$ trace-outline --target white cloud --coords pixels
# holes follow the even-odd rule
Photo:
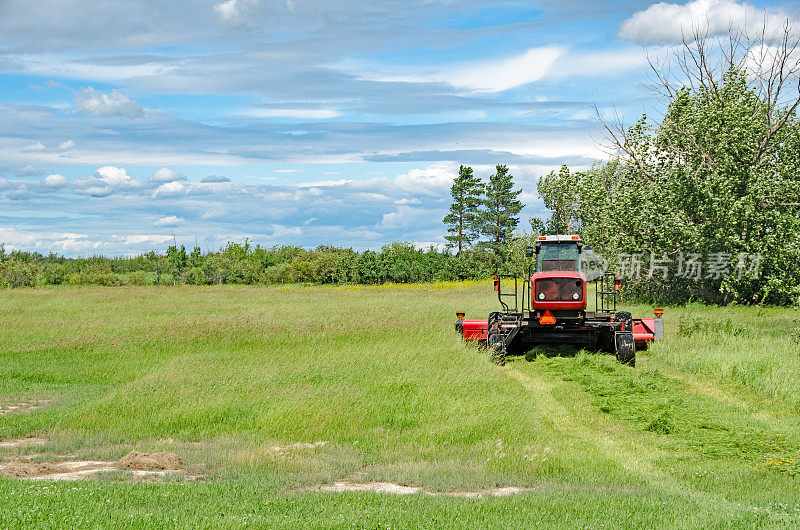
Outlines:
[[[352,180],[344,179],[337,180],[317,181],[299,183],[294,186],[300,188],[323,187],[342,186],[353,182]]]
[[[271,227],[273,231],[272,236],[273,237],[281,239],[286,238],[292,238],[301,236],[303,231],[301,227],[288,227],[276,224]]]
[[[152,198],[163,198],[180,196],[187,190],[186,186],[180,182],[175,181],[162,184],[152,193]]]
[[[183,181],[187,180],[186,176],[176,172],[166,167],[162,167],[162,168],[158,170],[152,175],[150,180],[154,182],[160,183],[164,183],[178,181]]]
[[[390,74],[373,73],[364,75],[365,78],[384,82],[431,82],[446,83],[456,87],[476,92],[499,92],[540,80],[545,76],[559,57],[565,52],[564,48],[558,46],[535,47],[517,56],[478,61],[447,66],[440,69],[421,73]]]
[[[75,147],[76,143],[72,140],[67,140],[59,144],[58,149],[61,152],[66,151]]]
[[[24,153],[45,152],[46,148],[41,141],[37,141],[36,143],[23,146],[20,150]]]
[[[108,247],[110,243],[88,239],[88,234],[65,232],[29,231],[22,231],[11,228],[0,228],[0,241],[4,242],[7,250],[24,249],[38,249],[46,252],[57,251],[72,253],[88,250],[95,250],[99,248]]]
[[[128,176],[125,169],[112,166],[103,166],[96,171],[92,176],[77,178],[74,184],[76,190],[80,193],[93,196],[102,197],[110,195],[116,191],[127,190],[131,190],[141,187],[141,182]]]
[[[210,176],[203,177],[200,182],[208,184],[209,183],[225,183],[230,182],[230,178],[222,176],[212,175],[208,175]]]
[[[146,234],[132,234],[124,236],[116,235],[112,237],[126,245],[138,245],[144,243],[162,244],[174,238],[170,235]]]
[[[131,183],[134,180],[129,176],[128,176],[125,169],[112,166],[103,166],[96,171],[95,176],[102,181],[110,186],[117,187]]]
[[[154,224],[154,226],[161,227],[172,227],[181,225],[185,223],[185,220],[176,216],[167,216],[158,219]]]
[[[41,182],[42,185],[48,188],[62,188],[68,184],[68,180],[63,176],[59,174],[51,174],[44,178]]]
[[[728,32],[731,28],[745,31],[752,35],[758,35],[765,22],[768,36],[779,34],[788,16],[775,10],[764,11],[747,3],[741,3],[731,0],[696,0],[683,5],[664,2],[658,3],[636,13],[619,25],[619,34],[621,38],[642,44],[680,43],[684,37],[689,38],[695,29],[712,35]]]
[[[213,8],[223,25],[230,28],[250,25],[253,10],[258,4],[258,0],[227,0],[214,5]]]
[[[27,185],[23,184],[19,186],[15,190],[11,191],[6,195],[9,200],[18,200],[20,201],[29,199],[31,195]]]
[[[91,86],[81,90],[75,98],[76,111],[80,114],[102,117],[121,116],[131,118],[135,118],[143,116],[144,112],[141,105],[127,96],[123,95],[115,89],[107,94],[94,90]]]
[[[647,56],[639,46],[630,46],[626,48],[590,52],[578,51],[571,51],[558,59],[547,74],[547,79],[560,79],[570,76],[586,76],[595,77],[607,75],[615,75],[647,65]]]
[[[413,169],[407,173],[398,175],[393,178],[378,178],[354,184],[358,187],[387,187],[387,194],[393,188],[397,191],[401,191],[414,196],[440,196],[451,184],[458,172],[457,165],[450,163],[437,163],[424,168]]]

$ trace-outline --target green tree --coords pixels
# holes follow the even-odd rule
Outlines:
[[[568,234],[576,232],[579,224],[579,192],[578,185],[579,179],[577,174],[571,173],[567,165],[563,165],[558,172],[552,171],[538,182],[537,189],[546,206],[551,212],[551,217],[547,220],[545,229],[547,234]]]
[[[493,251],[495,255],[499,255],[519,223],[518,215],[522,209],[522,204],[517,198],[522,190],[514,190],[513,176],[509,174],[507,166],[501,164],[496,166],[495,174],[490,175],[489,180],[485,187],[485,196],[482,202],[484,207],[479,216],[480,233],[489,239],[482,245]]]
[[[445,238],[448,242],[448,248],[457,248],[457,255],[461,256],[464,249],[470,246],[479,237],[479,209],[483,192],[483,185],[480,179],[474,175],[471,167],[461,165],[457,176],[454,181],[450,191],[452,200],[449,213],[444,217],[443,221],[447,227],[447,234]]]
[[[531,217],[529,221],[531,229],[531,236],[536,237],[546,234],[546,227],[545,223],[541,218],[537,217]]]
[[[791,64],[792,43],[771,53],[768,65],[750,64],[752,40],[741,40],[745,48],[724,54],[711,53],[702,38],[695,38],[678,57],[680,70],[693,73],[683,86],[673,87],[665,82],[663,92],[668,95],[668,105],[661,123],[649,123],[645,116],[632,126],[615,131],[606,124],[619,156],[586,172],[568,174],[564,169],[539,188],[547,202],[563,208],[579,225],[584,238],[615,264],[619,255],[640,253],[646,271],[656,260],[668,270],[665,278],[659,271],[628,285],[649,298],[675,300],[700,299],[713,302],[797,303],[800,298],[800,176],[800,123],[796,114],[800,100],[797,89],[800,69],[780,71],[783,64]],[[696,254],[704,267],[691,277],[680,267],[683,255]],[[711,57],[723,56],[723,63],[709,66]]]

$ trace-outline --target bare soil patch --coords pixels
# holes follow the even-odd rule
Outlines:
[[[132,451],[117,462],[118,467],[123,469],[143,471],[156,471],[185,470],[182,460],[178,456],[171,452],[151,453],[141,453],[136,451]]]
[[[38,437],[28,437],[22,438],[11,439],[0,441],[0,448],[11,448],[26,447],[45,445],[48,441],[47,439]]]
[[[137,478],[163,477],[169,473],[178,473],[190,478],[180,458],[173,453],[143,453],[132,451],[118,461],[99,461],[71,460],[47,462],[34,462],[29,459],[0,463],[0,476],[11,477],[33,480],[77,480],[91,478],[102,472],[127,471]]]
[[[0,405],[0,416],[8,414],[20,414],[29,413],[49,403],[49,400],[40,400],[38,401],[34,401],[22,402],[11,404]]]
[[[357,483],[346,481],[342,481],[331,484],[321,485],[315,488],[320,491],[333,493],[350,492],[370,492],[397,495],[423,494],[429,496],[471,497],[478,498],[510,496],[534,490],[536,488],[507,487],[493,488],[474,491],[434,492],[415,486],[409,486],[388,482],[373,482]]]

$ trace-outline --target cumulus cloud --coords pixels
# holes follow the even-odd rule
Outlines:
[[[41,182],[42,186],[49,188],[62,188],[68,184],[67,178],[59,174],[51,174],[44,178]]]
[[[172,181],[160,185],[152,194],[152,198],[165,198],[183,195],[187,188],[185,185],[177,181]]]
[[[23,146],[20,150],[24,153],[31,153],[42,152],[46,151],[46,147],[41,141],[37,141],[36,143]]]
[[[162,168],[158,170],[152,175],[150,180],[157,183],[164,183],[178,181],[183,181],[188,180],[186,176],[176,172],[166,167],[162,167]]]
[[[87,195],[99,197],[105,197],[117,191],[122,191],[133,190],[141,187],[141,182],[128,176],[125,169],[113,166],[103,166],[96,171],[92,176],[86,177],[81,177],[75,180],[74,186],[77,192]]]
[[[76,111],[79,114],[105,117],[120,116],[130,118],[135,118],[143,116],[144,112],[142,106],[137,102],[127,96],[122,94],[115,89],[106,94],[95,90],[91,87],[87,87],[79,92],[74,99]]]
[[[413,169],[407,173],[401,174],[391,178],[377,178],[354,183],[353,186],[359,189],[382,190],[391,195],[402,194],[410,195],[409,200],[419,199],[424,196],[429,197],[442,197],[451,184],[458,171],[458,167],[452,163],[437,163],[424,168]]]
[[[230,182],[230,178],[222,176],[211,175],[203,177],[200,182],[203,183],[223,183]]]
[[[161,227],[170,227],[179,226],[185,223],[185,219],[174,216],[168,216],[159,218],[154,224],[154,226]]]
[[[621,38],[646,45],[677,43],[690,36],[695,29],[711,35],[729,32],[730,28],[742,30],[752,35],[759,34],[765,23],[768,35],[776,35],[780,33],[788,16],[775,10],[764,11],[744,2],[740,3],[733,0],[695,0],[684,5],[664,2],[652,5],[646,9],[638,12],[620,24],[618,33]]]

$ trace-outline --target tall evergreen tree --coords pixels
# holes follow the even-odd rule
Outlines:
[[[466,167],[462,165],[459,170],[459,174],[454,180],[450,190],[453,201],[448,214],[443,220],[447,227],[448,234],[444,236],[448,243],[448,248],[457,248],[457,255],[461,255],[464,249],[470,245],[479,236],[478,223],[479,209],[483,192],[483,185],[480,179],[473,175],[472,167]]]
[[[500,254],[519,222],[518,215],[523,207],[521,202],[517,199],[522,190],[514,190],[513,176],[508,173],[508,167],[504,165],[497,165],[495,173],[490,176],[489,181],[485,188],[486,197],[482,200],[485,208],[480,215],[480,230],[482,235],[489,237],[485,246],[493,250],[495,254]]]

